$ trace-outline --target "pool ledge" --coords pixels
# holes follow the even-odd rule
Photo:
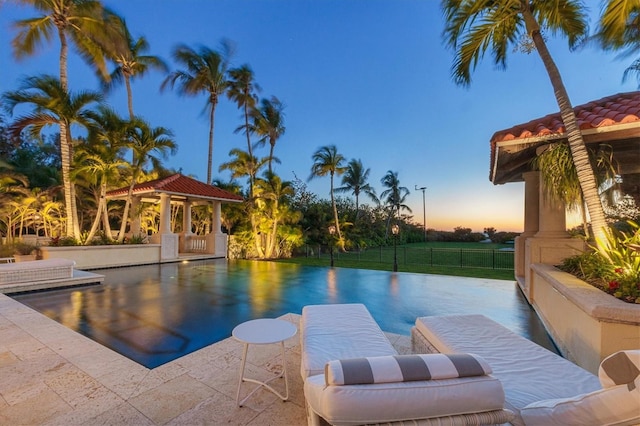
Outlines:
[[[530,302],[563,355],[577,364],[596,375],[601,361],[607,356],[620,350],[635,349],[640,348],[640,304],[630,304],[617,299],[573,276],[547,264],[532,264],[531,268],[533,273],[530,285]]]

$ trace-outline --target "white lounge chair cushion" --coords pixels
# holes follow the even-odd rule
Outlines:
[[[544,400],[533,403],[521,409],[520,414],[526,425],[552,426],[557,425],[635,425],[640,423],[640,376],[630,384],[618,385],[597,391],[568,398]]]
[[[640,375],[640,350],[628,350],[617,352],[609,356],[602,361],[599,367],[598,376],[603,387],[608,388],[613,386],[631,383]]]
[[[401,382],[427,380],[434,380],[487,375],[491,373],[491,368],[482,358],[469,354],[418,354],[414,355],[404,355],[356,358],[340,360],[332,360],[325,365],[325,378],[327,386]]]
[[[324,374],[306,378],[304,385],[304,393],[308,403],[314,412],[318,413],[332,425],[345,425],[379,423],[447,416],[451,415],[483,412],[504,409],[504,391],[499,380],[491,375],[449,379],[358,385],[326,386]]]
[[[506,408],[518,413],[521,408],[538,401],[556,398],[567,398],[596,391],[602,388],[597,377],[573,363],[514,333],[505,327],[482,315],[424,316],[416,320],[416,327],[441,353],[473,353],[482,357],[487,361],[493,370],[493,375],[500,379],[504,387],[506,395]],[[515,425],[523,425],[522,419],[518,416],[511,423]]]
[[[301,364],[301,374],[303,378],[324,373],[325,364],[331,360],[372,356],[398,355],[397,353],[369,312],[363,304],[333,304],[331,305],[308,305],[303,308],[300,329],[300,334],[302,351]]]

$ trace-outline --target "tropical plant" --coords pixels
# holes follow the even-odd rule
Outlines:
[[[640,50],[640,2],[633,0],[606,0],[603,9],[596,31],[595,39],[599,42],[600,46],[606,50],[622,50],[621,57],[627,57],[633,55],[637,55]],[[632,62],[623,75],[623,82],[633,74],[636,74],[639,88],[640,88],[640,56]]]
[[[247,141],[247,151],[249,156],[253,156],[251,137],[252,128],[249,123],[250,114],[255,108],[257,100],[256,92],[260,91],[260,87],[254,82],[254,75],[249,65],[246,64],[236,68],[229,70],[229,85],[227,93],[228,98],[236,103],[239,108],[243,108],[244,116],[244,125],[237,127],[235,132],[244,131]],[[251,199],[253,196],[253,188],[256,175],[249,175],[250,183],[249,194]]]
[[[346,169],[343,165],[345,159],[343,155],[338,152],[335,145],[327,145],[319,148],[312,156],[313,163],[308,181],[314,178],[330,175],[330,196],[334,219],[334,224],[338,238],[338,244],[344,249],[344,240],[341,231],[334,193],[334,177],[342,175]]]
[[[173,135],[171,131],[163,127],[152,127],[145,121],[137,117],[130,125],[127,132],[128,146],[133,152],[133,157],[135,160],[124,209],[121,226],[118,236],[118,242],[123,242],[124,240],[127,222],[130,215],[130,208],[133,196],[133,189],[136,183],[145,166],[150,163],[154,166],[159,165],[161,159],[166,158],[167,153],[174,154],[178,147],[173,139]],[[131,230],[134,235],[139,233],[139,230]]]
[[[583,194],[580,187],[577,173],[568,144],[560,142],[550,145],[540,154],[532,160],[533,167],[540,171],[541,176],[547,196],[564,203],[569,210],[579,210],[582,214],[583,229],[588,239],[589,233]],[[597,178],[599,187],[604,181],[615,179],[616,173],[611,146],[603,144],[599,146],[597,151],[588,150],[590,159]]]
[[[409,189],[400,185],[400,181],[397,173],[390,170],[382,177],[381,182],[384,188],[388,188],[380,194],[380,199],[387,205],[389,214],[388,213],[387,232],[393,218],[399,218],[401,210],[405,210],[411,213],[411,209],[405,203],[407,197],[410,193]]]
[[[443,35],[446,42],[456,53],[452,69],[453,79],[457,84],[468,86],[471,82],[471,72],[487,51],[491,52],[495,64],[501,68],[505,68],[509,46],[517,47],[518,43],[529,41],[526,46],[529,50],[535,47],[544,65],[554,90],[581,188],[591,220],[593,231],[597,241],[602,241],[606,227],[603,207],[600,200],[596,181],[588,156],[585,144],[569,97],[558,69],[547,47],[542,31],[546,28],[552,34],[560,33],[566,35],[570,46],[575,46],[587,33],[587,15],[582,2],[575,0],[550,1],[536,0],[505,0],[497,1],[475,0],[443,0],[442,5],[445,17],[445,28]]]
[[[613,228],[607,230],[606,234],[607,242],[598,245],[588,252],[563,260],[562,269],[583,279],[587,282],[605,291],[622,300],[632,303],[640,303],[640,227],[635,222],[629,222],[630,232],[620,231]]]
[[[17,136],[23,129],[28,129],[31,137],[35,139],[40,139],[42,130],[46,127],[54,125],[60,125],[60,153],[67,221],[66,235],[78,237],[80,233],[75,196],[75,190],[70,174],[74,150],[71,132],[72,125],[78,125],[88,128],[92,126],[90,107],[102,101],[102,96],[96,92],[86,91],[71,93],[66,90],[57,78],[47,75],[26,78],[22,83],[19,90],[5,93],[2,98],[8,111],[12,113],[17,105],[28,104],[33,106],[33,112],[17,118],[10,127],[13,134]]]
[[[253,123],[252,128],[254,133],[261,137],[256,143],[257,146],[264,146],[268,141],[270,148],[268,167],[269,172],[273,173],[272,164],[274,160],[274,150],[276,143],[285,132],[284,119],[284,105],[274,95],[269,99],[262,99],[259,108],[253,110],[251,114],[253,119]]]
[[[162,90],[169,85],[172,89],[178,82],[178,94],[188,96],[196,96],[204,93],[207,97],[205,109],[209,116],[209,142],[208,153],[207,184],[211,182],[212,175],[215,111],[220,97],[226,93],[229,83],[227,79],[227,72],[233,49],[231,43],[224,39],[221,43],[221,53],[201,45],[197,50],[185,45],[180,45],[174,48],[172,55],[175,61],[185,68],[170,73],[161,85]]]
[[[91,186],[98,188],[94,193],[96,197],[97,206],[93,223],[85,241],[87,244],[91,243],[98,230],[101,220],[103,225],[104,234],[110,238],[111,233],[106,196],[109,186],[120,181],[126,168],[129,164],[121,158],[121,151],[125,146],[126,142],[128,123],[120,118],[115,111],[107,107],[99,107],[99,113],[95,117],[97,125],[90,134],[89,140],[78,152],[76,164],[74,171],[74,177],[82,176]]]
[[[355,196],[355,209],[356,207],[355,221],[357,221],[359,216],[359,197],[361,193],[367,195],[370,199],[376,203],[380,203],[375,190],[368,182],[370,172],[369,168],[365,169],[360,159],[351,159],[346,168],[341,182],[343,186],[336,188],[335,191],[339,193],[350,192]]]
[[[115,64],[115,68],[106,80],[103,79],[103,87],[107,90],[111,90],[117,85],[124,82],[127,94],[127,102],[130,121],[135,119],[131,83],[137,77],[142,77],[153,69],[167,73],[169,69],[162,59],[157,56],[143,54],[149,50],[149,44],[145,37],[134,38],[129,31],[125,21],[121,16],[111,15],[109,28],[111,31],[102,33],[103,37],[98,37],[99,42],[110,61]]]

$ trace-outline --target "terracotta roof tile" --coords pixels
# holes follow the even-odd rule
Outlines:
[[[167,177],[137,184],[134,187],[134,193],[161,192],[216,199],[235,201],[242,201],[244,197],[205,183],[180,174],[175,174]],[[128,193],[128,187],[107,192],[107,196],[116,196]]]
[[[580,129],[584,130],[640,121],[640,91],[623,93],[610,96],[581,105],[574,108]],[[565,129],[559,113],[555,113],[503,130],[496,132],[491,139],[492,144],[503,141],[545,136],[564,133]]]

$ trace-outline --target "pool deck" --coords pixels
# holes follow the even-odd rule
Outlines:
[[[241,409],[235,403],[238,376],[243,346],[231,337],[156,368],[149,369],[71,330],[7,296],[0,294],[0,425],[220,425],[306,425],[306,417],[300,366],[299,334],[285,342],[290,394],[289,401],[283,402],[264,388],[256,392]],[[250,346],[246,374],[265,380],[281,368],[279,345]],[[410,353],[410,337],[387,333],[388,337],[400,353]],[[298,325],[301,316],[287,313],[282,318]],[[242,395],[248,393],[253,385],[244,383]],[[278,389],[285,389],[279,379],[271,384]]]

